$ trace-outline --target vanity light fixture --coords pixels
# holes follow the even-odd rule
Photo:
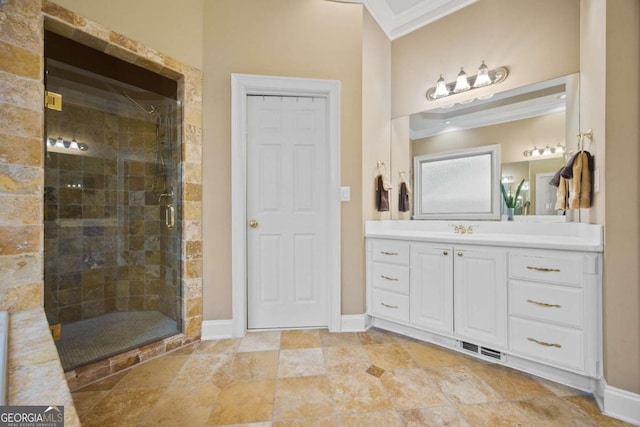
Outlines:
[[[533,149],[524,150],[523,154],[524,157],[534,157],[552,154],[561,154],[565,153],[566,149],[564,145],[558,144],[551,148],[548,144],[546,147],[540,148],[535,147],[535,145]]]
[[[52,138],[48,138],[47,143],[48,141],[48,146],[58,148],[70,150],[75,151],[85,151],[89,148],[87,144],[82,142],[77,142],[75,138],[70,141],[62,139],[60,136],[56,139]]]
[[[489,69],[483,60],[478,70],[479,74],[469,77],[461,67],[455,82],[446,83],[442,73],[436,83],[436,86],[429,89],[426,94],[427,100],[434,101],[452,95],[487,86],[500,83],[505,80],[508,75],[508,70],[504,67],[500,67],[493,69]],[[490,97],[491,95],[481,97],[484,99]]]

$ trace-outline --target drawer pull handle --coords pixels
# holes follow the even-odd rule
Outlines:
[[[533,304],[544,307],[555,308],[561,308],[561,305],[555,304],[551,304],[540,302],[534,300],[528,299],[527,302]]]
[[[560,344],[550,343],[542,341],[540,341],[530,337],[528,337],[528,341],[534,342],[540,345],[547,347],[552,347],[559,348],[563,347]]]
[[[386,304],[382,302],[381,301],[381,305],[388,308],[397,309],[398,307],[399,306]]]
[[[552,268],[535,267],[531,266],[527,266],[526,268],[530,270],[533,270],[541,272],[560,272],[560,269]]]
[[[386,255],[393,256],[395,256],[400,255],[396,252],[391,252],[385,251],[381,251],[381,254]]]
[[[443,255],[446,256],[450,253],[447,251],[443,251]]]
[[[391,277],[385,276],[386,275],[381,275],[380,277],[386,280],[391,281],[398,281],[399,279]]]
[[[457,256],[462,257],[463,256],[463,252],[457,252]]]

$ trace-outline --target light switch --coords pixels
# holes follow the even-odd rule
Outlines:
[[[341,201],[350,201],[350,187],[341,187]]]

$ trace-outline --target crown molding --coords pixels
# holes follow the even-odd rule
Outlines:
[[[359,3],[364,5],[385,33],[390,40],[394,40],[443,17],[459,10],[476,2],[478,0],[421,0],[413,6],[400,13],[394,13],[389,6],[388,1],[394,0],[338,0],[347,3]]]

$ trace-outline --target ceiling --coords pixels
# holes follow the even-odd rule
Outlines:
[[[392,40],[398,38],[441,18],[467,6],[478,0],[337,0],[339,1],[364,4],[386,34]]]

